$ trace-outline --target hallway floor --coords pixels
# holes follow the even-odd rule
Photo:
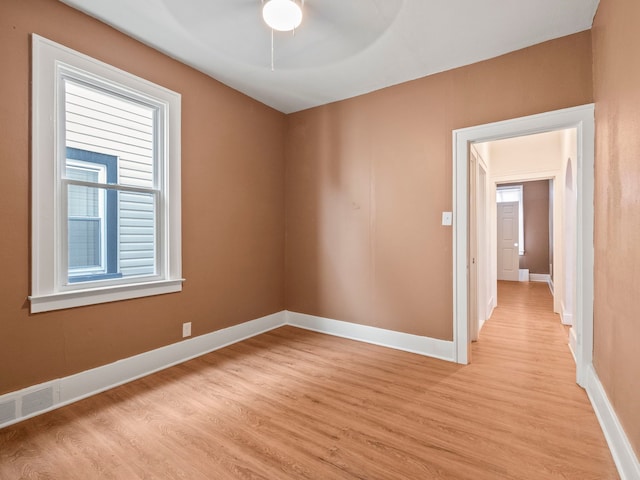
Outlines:
[[[515,444],[528,442],[531,446],[531,456],[523,461],[523,466],[545,465],[550,470],[539,478],[619,478],[602,432],[585,391],[575,383],[575,363],[568,346],[568,329],[561,324],[559,316],[553,312],[553,298],[547,284],[538,282],[514,282],[498,281],[498,305],[480,333],[479,341],[472,345],[472,364],[468,366],[475,380],[486,386],[493,384],[499,396],[510,401],[504,403],[495,419],[504,428],[510,431],[508,435]],[[563,464],[574,464],[575,472],[567,471]]]
[[[568,327],[561,324],[559,316],[553,312],[553,298],[547,284],[540,282],[520,282],[498,281],[498,304],[491,317],[484,325],[479,336],[479,341],[472,344],[472,366],[477,367],[482,366],[500,371],[511,370],[522,373],[521,381],[525,382],[531,378],[538,383],[561,387],[562,391],[556,393],[586,398],[586,393],[575,384],[575,364],[568,345]]]

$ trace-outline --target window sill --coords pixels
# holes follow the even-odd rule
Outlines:
[[[177,279],[126,285],[113,286],[67,292],[33,296],[28,297],[31,304],[31,313],[37,313],[110,302],[178,292],[182,290],[183,279]]]

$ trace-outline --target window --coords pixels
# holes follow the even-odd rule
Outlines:
[[[497,203],[512,202],[518,202],[519,206],[519,255],[524,255],[524,223],[523,200],[523,185],[518,185],[514,186],[497,187],[496,194],[496,199]]]
[[[104,190],[88,186],[87,184],[99,185],[108,183],[112,184],[116,182],[117,157],[73,148],[66,147],[65,175],[67,186],[67,213],[68,231],[67,236],[68,282],[79,282],[123,277],[118,268],[118,199],[116,190]]]
[[[33,259],[31,311],[38,312],[178,291],[182,289],[180,236],[180,95],[170,91],[33,34],[33,79],[32,244]]]

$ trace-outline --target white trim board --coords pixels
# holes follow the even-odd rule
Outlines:
[[[0,428],[10,425],[64,406],[167,368],[285,325],[285,313],[283,311],[260,318],[176,343],[111,363],[106,365],[0,396],[0,409],[4,423],[0,420]]]
[[[292,326],[331,335],[373,344],[453,362],[455,361],[455,352],[453,342],[379,328],[300,313],[286,311],[286,323]]]
[[[540,274],[530,273],[529,276],[529,281],[534,282],[541,282],[548,283],[552,280],[549,274]]]
[[[573,315],[570,313],[568,313],[563,309],[562,313],[560,317],[561,319],[561,323],[566,326],[572,326],[573,324]]]
[[[572,356],[575,364],[576,362],[576,358],[575,351],[577,343],[577,341],[574,328],[571,328],[569,332],[569,337],[568,346]]]
[[[586,383],[586,368],[592,364],[593,340],[593,232],[594,208],[593,204],[594,180],[594,104],[570,108],[499,122],[456,130],[452,131],[453,151],[453,210],[454,214],[453,235],[453,287],[454,343],[456,362],[463,364],[468,363],[469,332],[468,327],[468,220],[468,157],[470,145],[475,142],[481,142],[570,128],[577,128],[577,200],[576,295],[577,299],[575,325],[577,335],[576,354],[577,383],[584,387]]]
[[[635,480],[640,479],[640,463],[619,421],[593,366],[590,366],[587,371],[587,381],[586,390],[606,439],[621,478],[621,480]]]

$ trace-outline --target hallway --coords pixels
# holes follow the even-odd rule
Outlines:
[[[575,363],[571,361],[571,353],[568,347],[568,339],[566,330],[561,324],[559,316],[553,312],[553,298],[547,284],[540,282],[522,282],[498,281],[498,305],[480,333],[480,342],[473,344],[472,355],[473,362],[487,361],[492,365],[499,365],[504,358],[526,362],[544,361],[546,366],[553,364],[553,375],[558,378],[569,379],[575,382]],[[529,342],[537,343],[534,348]],[[504,356],[498,354],[498,350],[503,352]]]
[[[497,429],[508,431],[509,443],[531,444],[531,457],[523,459],[523,468],[529,461],[531,466],[538,464],[545,465],[550,471],[541,478],[618,478],[610,453],[586,392],[575,383],[575,365],[568,346],[567,330],[560,322],[559,316],[553,312],[553,298],[546,283],[498,281],[498,305],[480,333],[479,341],[472,345],[472,363],[469,367],[474,370],[473,378],[485,387],[493,384],[496,392],[504,400],[499,407],[495,420]],[[564,461],[575,466],[575,472],[567,472]]]

